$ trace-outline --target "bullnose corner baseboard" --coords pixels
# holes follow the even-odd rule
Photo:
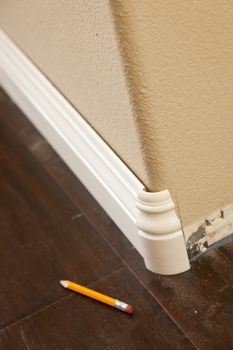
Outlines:
[[[144,258],[146,267],[153,272],[165,275],[171,275],[184,272],[190,269],[190,265],[183,233],[181,229],[181,224],[175,212],[175,205],[168,190],[166,190],[159,192],[147,192],[143,190],[139,192],[137,202],[138,214],[136,223],[139,230],[138,232],[140,239],[141,249],[141,253]]]
[[[149,193],[144,191],[144,186],[130,170],[71,105],[4,32],[0,31],[0,84],[7,92],[28,118],[48,141],[74,173],[105,210],[111,218],[144,258],[146,266],[149,270],[162,274],[176,274],[189,269],[189,263],[180,223],[175,213],[174,206],[168,191],[164,191],[156,193]]]

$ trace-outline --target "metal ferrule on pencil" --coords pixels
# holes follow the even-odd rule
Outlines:
[[[114,307],[120,310],[125,312],[128,305],[128,304],[116,299]]]

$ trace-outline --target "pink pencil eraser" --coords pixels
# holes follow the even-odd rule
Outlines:
[[[129,304],[128,304],[125,310],[125,312],[129,313],[127,314],[132,314],[133,312],[133,307]]]

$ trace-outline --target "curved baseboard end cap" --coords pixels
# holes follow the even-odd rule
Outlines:
[[[177,216],[175,210],[175,205],[168,190],[165,190],[160,192],[150,192],[142,191],[138,194],[137,205],[138,210],[137,223],[138,232],[141,246],[141,252],[144,258],[146,267],[151,271],[159,274],[170,275],[181,273],[190,269],[190,265],[180,221]]]

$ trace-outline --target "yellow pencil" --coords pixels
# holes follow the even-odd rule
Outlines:
[[[64,287],[71,290],[79,293],[106,304],[129,314],[133,314],[133,307],[129,304],[123,302],[119,300],[105,295],[83,286],[70,281],[65,280],[64,282],[64,280],[59,283]]]

